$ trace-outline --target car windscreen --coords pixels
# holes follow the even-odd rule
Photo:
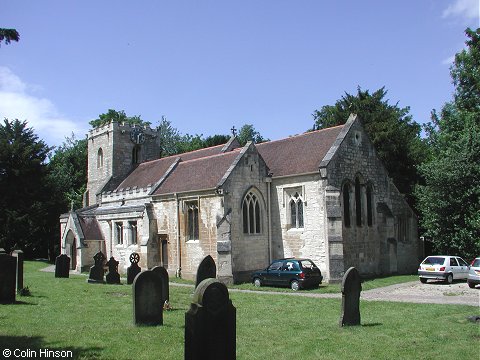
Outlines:
[[[427,257],[422,263],[422,264],[429,265],[443,265],[445,261],[445,258],[443,257]]]

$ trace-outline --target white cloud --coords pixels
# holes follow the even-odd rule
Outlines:
[[[23,81],[8,68],[0,66],[0,120],[7,118],[10,120],[17,119],[28,122],[28,127],[32,127],[36,135],[50,146],[59,145],[64,141],[66,136],[70,136],[73,131],[76,135],[80,139],[88,130],[78,125],[72,120],[61,114],[50,100],[35,95],[34,86],[28,84]]]
[[[452,56],[448,58],[443,60],[442,63],[444,65],[452,65],[454,63],[455,59],[455,55]]]
[[[466,20],[479,19],[480,13],[480,0],[456,0],[444,10],[442,16],[443,18],[454,17],[458,17],[462,18]]]

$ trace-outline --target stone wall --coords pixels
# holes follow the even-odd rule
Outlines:
[[[418,263],[420,244],[417,234],[417,220],[413,212],[392,182],[359,121],[351,118],[340,135],[343,139],[338,143],[334,154],[324,170],[329,185],[338,199],[331,204],[331,214],[327,216],[327,221],[331,227],[336,229],[329,239],[332,263],[343,262],[343,271],[352,266],[356,267],[363,275],[380,275],[394,273],[410,273],[415,271]],[[346,224],[344,216],[344,201],[343,188],[344,184],[349,184],[349,201],[350,225]],[[371,188],[371,208],[372,222],[368,225],[367,186]],[[342,274],[338,271],[330,276],[337,281]],[[342,224],[341,236],[338,233],[340,220]],[[340,240],[342,244],[343,258],[340,254]],[[357,199],[360,199],[359,211],[357,213]]]

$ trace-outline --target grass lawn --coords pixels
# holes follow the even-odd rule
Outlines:
[[[478,307],[450,305],[433,305],[378,302],[361,302],[362,327],[339,328],[340,299],[319,299],[272,294],[267,291],[263,294],[232,292],[231,299],[237,310],[237,359],[244,359],[426,359],[449,359],[454,358],[477,359],[480,340],[479,325],[467,321],[466,317],[480,313]],[[8,349],[37,350],[47,348],[51,350],[72,350],[75,359],[183,359],[184,316],[190,305],[192,287],[170,286],[170,301],[175,310],[164,313],[164,326],[152,327],[137,327],[133,325],[131,290],[130,285],[109,285],[87,284],[85,276],[73,276],[68,279],[55,279],[54,274],[37,271],[48,264],[37,262],[25,262],[25,285],[31,290],[31,296],[25,297],[17,296],[18,305],[0,305],[0,350]]]

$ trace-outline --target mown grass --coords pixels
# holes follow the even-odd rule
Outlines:
[[[461,356],[470,359],[478,357],[477,348],[480,338],[478,325],[467,321],[467,316],[478,314],[478,308],[467,306],[410,304],[379,302],[361,302],[362,327],[339,328],[338,323],[340,312],[340,299],[320,299],[274,294],[267,291],[262,294],[238,292],[231,292],[231,299],[237,310],[237,359],[244,359],[373,359],[447,359]],[[137,327],[133,325],[131,290],[129,285],[109,285],[87,284],[85,276],[72,276],[68,279],[56,279],[53,274],[38,271],[46,263],[26,262],[24,284],[29,287],[32,297],[17,297],[18,304],[12,305],[0,305],[0,349],[29,349],[72,350],[76,359],[183,359],[184,320],[191,301],[192,287],[170,286],[170,301],[175,310],[164,313],[164,326],[152,327]]]

